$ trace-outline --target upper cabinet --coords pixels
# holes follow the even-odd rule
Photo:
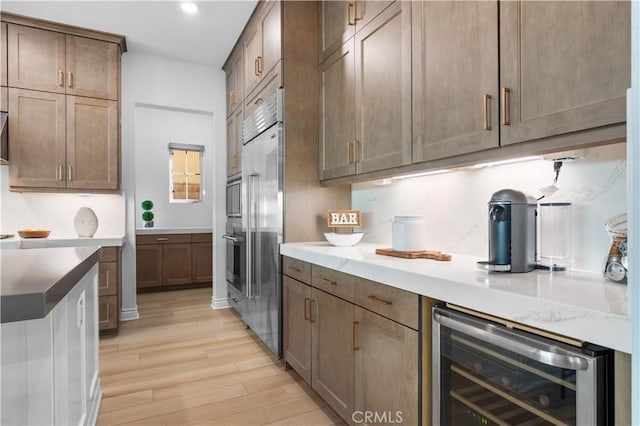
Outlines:
[[[260,4],[262,7],[257,10],[257,18],[252,19],[246,28],[243,36],[244,56],[244,97],[250,94],[253,89],[260,83],[265,76],[276,64],[282,58],[281,35],[281,5],[279,1],[268,1]]]
[[[500,137],[502,145],[506,145],[596,128],[626,122],[626,91],[630,84],[630,1],[613,2],[523,2],[500,2],[500,70],[502,109]]]
[[[630,82],[630,2],[582,1],[473,1],[355,1],[321,1],[319,22],[320,124],[320,180],[340,184],[525,155],[536,155],[625,140],[626,105],[625,94]]]
[[[8,29],[8,85],[12,87],[99,98],[118,100],[119,53],[117,44],[82,37],[66,35],[56,32],[19,25],[9,24]]]
[[[244,64],[243,47],[240,43],[233,52],[223,68],[226,75],[227,99],[227,117],[231,116],[238,106],[242,105],[244,97]]]
[[[1,23],[0,28],[1,37],[0,42],[0,68],[1,66],[0,75],[0,86],[6,87],[8,85],[7,70],[7,23]]]
[[[119,103],[120,81],[120,54],[127,49],[123,36],[94,31],[2,13],[2,27],[8,36],[2,38],[7,44],[7,80],[10,115],[9,119],[10,189],[18,191],[112,191],[119,190],[120,168],[120,107]]]
[[[499,146],[498,105],[498,3],[494,1],[475,1],[469,2],[447,1],[426,1],[413,3],[413,162],[419,162],[453,156]]]
[[[320,65],[320,180],[328,179],[395,167],[411,163],[411,2],[397,1],[373,19]]]

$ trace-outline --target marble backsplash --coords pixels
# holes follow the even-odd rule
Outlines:
[[[541,194],[539,189],[551,185],[554,175],[552,161],[540,159],[526,162],[476,169],[462,169],[448,173],[405,179],[393,179],[390,185],[379,186],[372,183],[356,184],[352,186],[352,208],[362,210],[363,220],[364,242],[383,244],[391,246],[391,224],[395,215],[422,215],[427,223],[426,249],[483,257],[488,255],[488,228],[487,203],[493,193],[501,189],[509,188],[519,190],[538,198]],[[572,202],[573,208],[572,253],[574,269],[600,272],[611,241],[603,225],[612,216],[626,212],[626,144],[618,144],[583,150],[581,159],[564,163],[557,185],[561,189],[542,202]]]

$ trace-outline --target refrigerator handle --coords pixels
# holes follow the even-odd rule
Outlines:
[[[249,299],[251,294],[252,272],[253,272],[252,243],[253,239],[252,230],[252,214],[251,214],[253,198],[252,193],[252,181],[253,175],[248,175],[247,190],[247,225],[246,248],[246,288],[246,298]]]
[[[253,221],[255,232],[255,238],[253,248],[254,251],[255,267],[253,275],[255,287],[252,284],[252,296],[261,296],[262,264],[262,251],[261,246],[262,242],[262,238],[260,234],[260,226],[259,222],[260,214],[260,201],[261,197],[260,184],[260,175],[255,173],[254,178],[254,192],[253,190],[255,205],[254,212],[255,216]]]
[[[259,176],[258,174],[250,174],[248,185],[248,214],[247,223],[248,227],[247,250],[247,286],[246,293],[247,299],[251,299],[254,295],[254,286],[256,278],[259,274],[256,265],[259,265],[259,250],[256,250],[256,245],[259,240],[258,229],[258,194],[256,190],[256,186]]]

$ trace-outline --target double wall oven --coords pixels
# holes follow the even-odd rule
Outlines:
[[[612,379],[613,357],[611,350],[585,344],[581,347],[575,347],[447,308],[435,307],[433,314],[433,424],[457,426],[476,425],[521,425],[525,426],[544,425],[613,425]]]

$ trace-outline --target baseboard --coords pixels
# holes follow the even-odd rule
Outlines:
[[[122,309],[120,315],[120,321],[128,321],[135,320],[139,319],[139,315],[138,311],[137,306],[137,304],[135,308]]]
[[[228,301],[228,298],[223,298],[217,299],[214,297],[212,297],[212,301],[211,306],[214,309],[224,309],[231,308],[231,306]]]
[[[102,390],[98,379],[97,386],[97,392],[94,396],[94,401],[89,408],[89,411],[87,419],[87,424],[92,426],[96,424],[98,415],[100,408],[102,396]]]

